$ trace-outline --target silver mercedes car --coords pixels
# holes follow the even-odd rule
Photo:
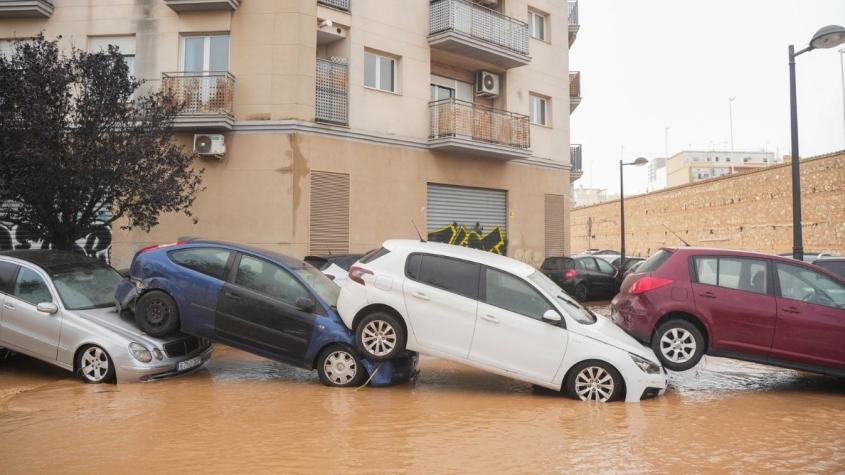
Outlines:
[[[121,279],[120,274],[103,262],[73,253],[50,250],[0,251],[0,347],[36,358],[74,372],[86,383],[148,381],[198,369],[211,357],[212,347],[209,341],[185,335],[161,338],[153,338],[141,332],[134,324],[133,319],[122,316],[114,306],[114,291]]]

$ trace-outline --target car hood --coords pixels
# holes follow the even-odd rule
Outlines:
[[[177,336],[165,338],[158,338],[152,337],[141,331],[135,324],[132,318],[124,313],[123,315],[119,314],[114,306],[107,308],[71,311],[81,318],[94,323],[101,327],[105,328],[129,340],[144,344],[150,348],[157,347],[161,348],[165,343],[183,338],[182,336]]]
[[[632,353],[649,360],[656,364],[660,365],[659,360],[651,349],[641,344],[608,318],[601,315],[596,315],[596,322],[591,325],[579,325],[575,328],[570,328],[570,331],[604,343],[630,353]]]

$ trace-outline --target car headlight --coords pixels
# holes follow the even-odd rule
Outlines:
[[[129,344],[129,350],[131,355],[137,360],[143,363],[148,363],[152,361],[152,355],[148,349],[142,345],[134,342]]]
[[[649,374],[660,374],[660,366],[655,363],[632,353],[629,354],[632,360],[641,370]]]

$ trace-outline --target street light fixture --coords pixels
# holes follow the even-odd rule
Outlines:
[[[620,159],[619,163],[620,169],[620,229],[621,233],[620,250],[620,270],[624,269],[625,259],[625,224],[624,201],[624,181],[623,166],[642,166],[648,164],[648,159],[642,157],[638,157],[633,162],[625,163]]]
[[[818,30],[813,36],[808,47],[796,52],[793,44],[788,46],[789,59],[790,93],[791,148],[792,164],[791,168],[792,174],[793,222],[793,258],[797,260],[803,260],[803,244],[801,218],[800,171],[800,164],[797,121],[797,108],[795,62],[795,57],[814,49],[832,48],[845,43],[845,28],[837,25],[828,25]]]

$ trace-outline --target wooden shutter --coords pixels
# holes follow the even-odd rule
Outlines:
[[[566,201],[563,195],[546,194],[544,207],[545,211],[545,257],[556,257],[564,255],[565,243],[565,223]]]
[[[310,182],[310,229],[309,254],[322,256],[344,254],[349,252],[350,179],[348,174],[312,170]]]

